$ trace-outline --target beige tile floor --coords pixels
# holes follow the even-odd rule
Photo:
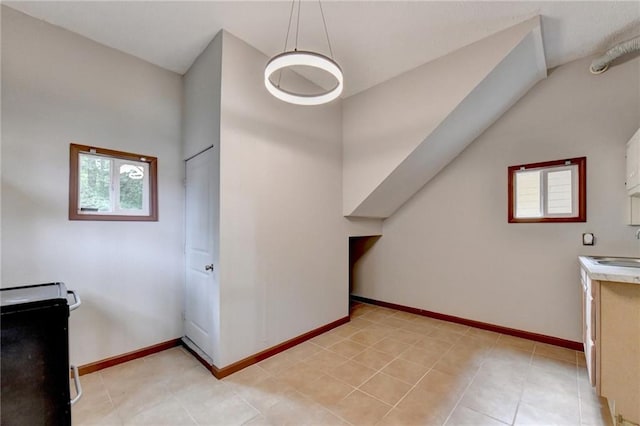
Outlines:
[[[363,304],[353,306],[351,322],[221,380],[214,379],[185,349],[175,348],[81,377],[85,394],[73,410],[73,425],[452,425],[611,425],[606,404],[597,398],[588,382],[582,353],[464,326]]]

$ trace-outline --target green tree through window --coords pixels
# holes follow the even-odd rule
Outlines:
[[[106,211],[110,211],[111,207],[110,195],[111,177],[111,160],[93,156],[81,155],[80,158],[80,208],[85,210]]]
[[[132,209],[141,210],[143,207],[143,188],[144,168],[142,167],[128,164],[120,165],[119,184],[120,182],[120,207],[124,209]]]

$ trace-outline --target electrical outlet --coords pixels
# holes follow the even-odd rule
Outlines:
[[[583,245],[589,245],[593,246],[595,242],[595,237],[593,233],[583,233],[582,236],[582,241]]]

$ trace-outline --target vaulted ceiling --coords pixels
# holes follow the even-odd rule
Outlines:
[[[536,15],[542,15],[542,33],[547,65],[551,68],[577,58],[604,51],[612,44],[637,35],[640,22],[640,1],[577,2],[573,1],[519,2],[333,1],[325,0],[322,4],[335,57],[343,68],[345,76],[345,97],[362,91],[397,75]],[[223,28],[270,56],[283,50],[292,1],[140,2],[116,1],[100,2],[8,2],[3,4],[178,73],[184,73],[217,32]],[[298,48],[328,53],[318,1],[302,1]]]

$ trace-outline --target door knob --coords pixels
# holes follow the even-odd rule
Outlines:
[[[214,267],[213,264],[208,264],[210,265],[205,265],[205,271],[213,271]]]

